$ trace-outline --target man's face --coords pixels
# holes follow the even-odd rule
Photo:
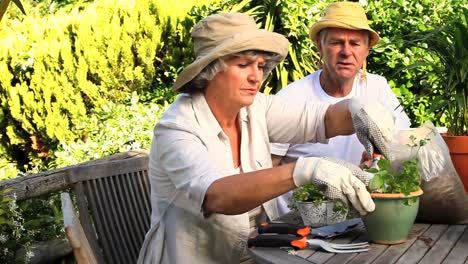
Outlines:
[[[351,30],[335,28],[329,28],[323,40],[318,39],[317,43],[323,60],[323,70],[332,78],[343,81],[353,79],[362,66],[363,62],[368,55],[369,49],[369,40],[367,32],[363,30]]]

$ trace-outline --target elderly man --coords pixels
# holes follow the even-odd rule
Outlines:
[[[342,100],[357,97],[370,101],[380,103],[393,113],[396,129],[409,128],[410,120],[404,112],[384,77],[366,72],[366,59],[370,50],[380,39],[378,33],[369,27],[365,12],[359,3],[345,2],[336,2],[327,6],[324,16],[310,28],[310,37],[316,44],[321,56],[323,67],[315,72],[283,88],[278,95],[293,101],[309,100],[319,102],[336,103]],[[355,134],[348,136],[341,136],[330,139],[328,144],[315,143],[290,145],[286,144],[272,144],[272,157],[274,165],[289,163],[302,156],[312,156],[319,157],[326,156],[338,158],[356,164],[370,159]],[[284,214],[289,211],[288,202],[290,192],[278,197],[279,212]]]

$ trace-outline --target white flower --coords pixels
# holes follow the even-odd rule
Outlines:
[[[7,237],[3,234],[0,234],[0,243],[5,243],[7,241]]]
[[[26,252],[26,259],[29,260],[33,257],[35,256],[33,251],[29,250]]]
[[[9,203],[9,210],[14,213],[15,211],[16,213],[17,206],[15,200],[11,200]]]

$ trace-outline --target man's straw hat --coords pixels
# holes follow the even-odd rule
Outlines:
[[[320,31],[325,28],[340,28],[354,30],[368,30],[371,34],[370,47],[374,46],[380,39],[380,37],[378,33],[369,27],[367,18],[364,10],[359,3],[347,2],[335,2],[337,3],[332,3],[326,7],[324,15],[319,21],[312,25],[310,29],[309,35],[311,39],[315,42],[317,40],[317,36]]]
[[[257,50],[270,52],[278,54],[281,60],[285,58],[288,52],[289,43],[287,39],[280,34],[258,28],[253,18],[246,14],[233,12],[231,13],[222,13],[209,16],[199,22],[194,28],[191,35],[193,40],[196,59],[181,72],[178,76],[172,89],[176,91],[188,83],[194,78],[208,65],[213,61],[226,55],[249,50]]]

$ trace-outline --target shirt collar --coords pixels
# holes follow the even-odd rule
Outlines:
[[[207,131],[212,131],[217,135],[222,132],[222,129],[211,111],[203,94],[202,93],[198,93],[192,96],[194,113],[195,113],[195,117],[200,126],[206,128]],[[243,122],[248,122],[248,112],[247,107],[242,107],[239,112],[239,120]]]
[[[202,127],[207,131],[211,131],[217,135],[221,133],[222,129],[210,109],[202,92],[192,95],[192,102],[195,117],[200,127]]]

